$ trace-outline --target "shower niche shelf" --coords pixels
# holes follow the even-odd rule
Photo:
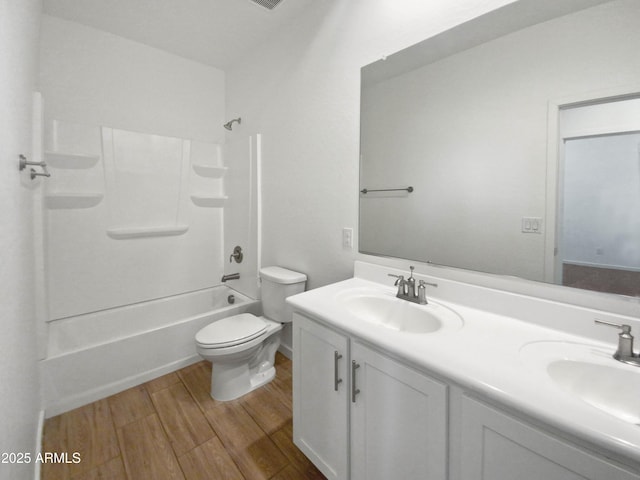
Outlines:
[[[104,197],[103,193],[53,193],[45,195],[45,204],[48,209],[83,209],[95,207],[101,202]]]
[[[150,227],[119,227],[107,229],[107,235],[112,238],[120,240],[125,239],[167,236],[177,236],[188,232],[189,226],[185,224],[176,224],[178,225],[173,225]]]
[[[228,198],[227,196],[222,196],[200,195],[191,195],[191,200],[196,206],[214,208],[219,207],[223,207],[225,203]]]
[[[65,169],[87,169],[95,166],[100,158],[100,155],[67,153],[57,152],[45,152],[45,158],[48,166]]]
[[[192,167],[193,169],[199,176],[213,178],[222,178],[227,171],[227,167],[214,166],[199,164],[193,164]]]

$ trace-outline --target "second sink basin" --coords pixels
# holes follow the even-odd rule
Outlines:
[[[638,373],[619,368],[582,361],[560,360],[549,364],[547,368],[548,374],[560,387],[577,396],[587,403],[623,420],[640,426],[640,370]]]
[[[433,333],[445,327],[459,328],[462,324],[462,318],[451,309],[430,300],[427,305],[418,305],[383,292],[371,291],[366,289],[344,292],[338,296],[338,300],[346,309],[350,313],[362,320],[394,330],[412,333]]]
[[[640,425],[640,367],[629,366],[612,359],[613,347],[604,348],[593,345],[551,341],[549,342],[535,342],[524,346],[521,350],[521,354],[526,363],[535,368],[541,373],[545,373],[559,388],[598,409],[629,423]]]

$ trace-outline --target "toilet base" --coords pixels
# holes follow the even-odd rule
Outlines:
[[[228,401],[236,399],[272,381],[276,374],[276,370],[274,365],[276,352],[280,343],[280,334],[278,332],[273,334],[257,347],[258,351],[252,355],[250,360],[220,363],[212,361],[211,389],[210,394],[213,399],[220,401]]]
[[[265,371],[255,374],[251,380],[251,391],[256,389],[270,382],[274,379],[276,374],[276,370],[274,366],[272,366]]]

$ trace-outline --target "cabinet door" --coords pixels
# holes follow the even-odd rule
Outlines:
[[[427,479],[432,480],[446,480],[447,460],[447,389],[445,385],[364,346],[353,341],[351,353],[354,371],[352,379],[355,396],[351,409],[351,480]]]
[[[295,313],[293,323],[293,416],[294,442],[327,478],[344,480],[348,478],[348,382],[347,378],[348,346],[348,338],[309,319],[302,315]]]
[[[534,480],[639,480],[640,476],[619,467],[602,458],[579,448],[566,441],[553,436],[526,423],[468,397],[463,395],[462,408],[462,445],[461,464],[462,480],[503,480],[507,479]]]

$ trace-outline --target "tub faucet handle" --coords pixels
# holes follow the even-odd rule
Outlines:
[[[230,256],[230,264],[235,259],[236,263],[241,263],[243,259],[243,255],[242,248],[241,246],[236,246],[233,251],[233,252]]]

